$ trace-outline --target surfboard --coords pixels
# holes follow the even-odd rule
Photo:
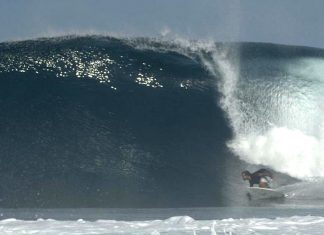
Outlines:
[[[285,196],[285,194],[284,193],[274,189],[268,188],[253,187],[249,187],[248,189],[249,197],[251,197],[251,199],[275,199],[284,198]]]

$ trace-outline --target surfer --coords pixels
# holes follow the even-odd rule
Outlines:
[[[251,174],[250,172],[246,170],[241,173],[242,179],[245,180],[249,180],[250,187],[253,187],[254,184],[258,184],[260,188],[269,188],[269,184],[270,180],[268,177],[273,178],[273,173],[266,169],[261,169]]]

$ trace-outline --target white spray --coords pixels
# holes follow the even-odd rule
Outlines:
[[[234,133],[233,139],[228,145],[241,159],[250,163],[266,165],[276,170],[298,178],[324,176],[324,119],[323,115],[324,75],[324,59],[306,59],[298,61],[288,61],[286,65],[281,65],[279,61],[276,66],[283,70],[285,75],[280,82],[276,81],[272,82],[259,80],[241,89],[239,83],[242,78],[240,74],[240,62],[231,60],[227,48],[219,49],[215,48],[211,58],[201,57],[206,67],[217,78],[217,86],[222,98],[220,102],[221,106],[227,114]],[[248,103],[253,101],[253,105]]]
[[[198,53],[201,60],[207,69],[217,80],[217,89],[221,95],[220,104],[226,114],[233,131],[233,138],[228,144],[231,150],[243,160],[252,164],[261,164],[290,175],[299,178],[324,176],[324,59],[316,58],[285,59],[280,57],[274,63],[273,59],[255,58],[250,66],[257,67],[258,73],[262,76],[263,68],[273,70],[274,77],[269,77],[260,79],[250,78],[248,69],[244,68],[238,59],[232,44],[218,46],[212,41],[191,41],[181,38],[176,38],[167,49],[176,51],[190,57]],[[243,69],[247,69],[244,76],[239,72]]]

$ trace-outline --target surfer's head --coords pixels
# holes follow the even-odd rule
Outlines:
[[[248,171],[246,170],[242,172],[241,175],[243,180],[250,180],[251,178],[251,173]]]

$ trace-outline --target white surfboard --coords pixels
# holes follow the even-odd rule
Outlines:
[[[268,188],[253,187],[249,187],[248,190],[249,196],[250,194],[251,199],[275,199],[284,198],[285,196],[285,194],[281,192],[274,189]]]

